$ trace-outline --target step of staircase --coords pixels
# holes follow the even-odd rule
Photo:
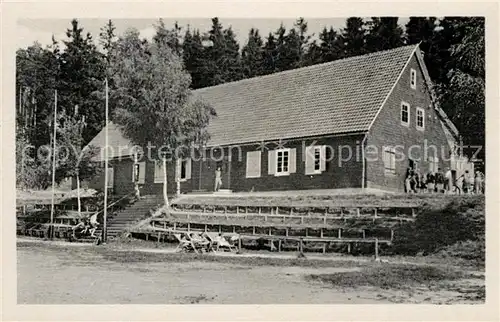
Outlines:
[[[132,225],[141,219],[146,215],[152,210],[157,208],[163,204],[163,198],[153,195],[151,196],[142,196],[140,200],[136,201],[135,203],[124,209],[116,213],[109,217],[107,221],[107,237],[115,237],[125,230],[128,226]],[[102,233],[102,226],[96,231],[97,235]]]

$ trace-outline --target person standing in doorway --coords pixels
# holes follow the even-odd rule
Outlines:
[[[221,168],[219,167],[218,166],[215,172],[215,187],[214,191],[218,192],[222,185],[221,174]]]

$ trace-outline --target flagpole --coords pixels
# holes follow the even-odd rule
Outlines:
[[[54,229],[53,225],[54,221],[54,215],[55,193],[55,180],[56,158],[56,138],[57,116],[57,90],[55,90],[54,114],[54,118],[53,141],[53,150],[52,155],[53,153],[52,168],[52,196],[51,209],[50,224],[49,237],[53,239],[53,233]]]
[[[108,80],[106,76],[105,81],[105,92],[106,96],[105,107],[105,155],[105,176],[104,201],[103,224],[103,235],[102,237],[104,243],[107,239],[107,210],[108,188],[108,179],[109,181],[108,174]]]

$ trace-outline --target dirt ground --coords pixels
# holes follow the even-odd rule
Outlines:
[[[310,276],[338,276],[335,274],[361,274],[362,270],[381,263],[359,261],[359,265],[349,261],[332,264],[292,266],[291,262],[283,260],[282,264],[262,262],[253,266],[247,258],[226,260],[225,256],[205,260],[196,258],[175,258],[174,254],[156,254],[152,252],[132,252],[107,246],[50,244],[41,242],[18,243],[17,259],[18,269],[18,304],[212,304],[328,304],[425,303],[483,303],[477,299],[464,299],[463,287],[484,288],[484,278],[466,278],[450,282],[448,287],[444,288],[435,283],[431,285],[422,285],[411,290],[377,288],[369,285],[357,287],[331,284],[323,279],[311,279]]]

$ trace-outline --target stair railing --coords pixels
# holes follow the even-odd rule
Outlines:
[[[106,207],[108,210],[113,207],[120,202],[134,194],[135,194],[135,191],[132,191],[113,202]],[[98,216],[104,212],[104,206],[103,209],[102,209],[97,212],[97,216]]]

